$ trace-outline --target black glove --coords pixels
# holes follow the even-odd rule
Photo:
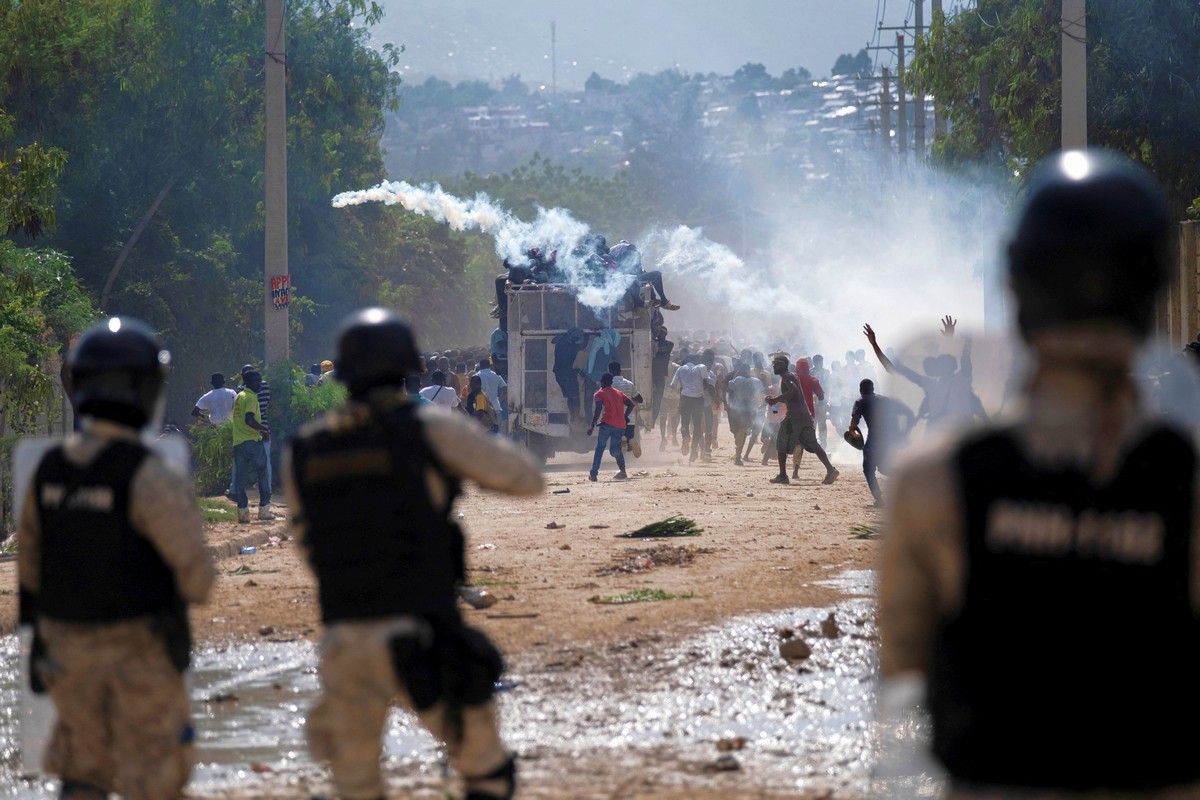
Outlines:
[[[40,664],[45,658],[47,653],[45,645],[36,626],[35,627],[30,656],[29,671],[30,690],[35,694],[42,695],[47,692],[47,687],[43,679],[39,668]]]

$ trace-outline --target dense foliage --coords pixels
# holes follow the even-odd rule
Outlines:
[[[0,3],[0,190],[21,200],[5,216],[6,229],[18,244],[39,233],[47,245],[69,255],[79,280],[106,312],[140,316],[161,332],[176,357],[167,418],[183,419],[212,371],[235,373],[240,365],[261,358],[264,4],[247,0],[181,0],[167,4],[140,0],[24,0]],[[369,300],[384,281],[437,283],[460,263],[438,263],[432,275],[400,270],[398,248],[412,228],[393,214],[351,217],[329,207],[329,196],[344,188],[373,184],[384,177],[379,145],[384,109],[396,101],[398,80],[390,71],[396,51],[366,48],[366,26],[379,19],[380,7],[362,0],[297,0],[288,4],[289,258],[294,287],[294,348],[299,361],[320,360],[331,352],[330,333],[339,315]]]
[[[950,133],[935,145],[935,155],[950,163],[983,161],[1015,170],[1059,147],[1061,75],[1060,42],[1061,3],[1038,0],[980,0],[972,10],[948,18],[936,13],[928,37],[920,41],[910,75],[937,98],[951,124]],[[1200,137],[1200,7],[1188,0],[1160,0],[1133,4],[1117,0],[1090,0],[1088,7],[1088,143],[1118,149],[1148,164],[1171,190],[1179,208],[1200,194],[1200,152],[1194,145]]]

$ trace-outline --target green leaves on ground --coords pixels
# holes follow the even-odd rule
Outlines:
[[[852,539],[865,540],[880,539],[878,526],[866,524],[856,524],[850,528]]]
[[[682,599],[692,599],[697,596],[693,593],[673,594],[660,589],[644,588],[629,591],[619,595],[611,596],[594,596],[589,598],[589,602],[597,604],[624,604],[640,602],[649,602]]]
[[[617,538],[648,538],[698,536],[703,531],[694,520],[679,516],[674,516],[649,524],[632,532],[618,535]]]

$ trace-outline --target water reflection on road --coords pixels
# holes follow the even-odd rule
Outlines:
[[[498,694],[506,742],[521,754],[521,771],[529,787],[559,787],[566,778],[578,791],[614,789],[637,781],[690,786],[702,772],[713,789],[761,790],[781,793],[826,788],[864,794],[875,747],[871,720],[877,664],[871,573],[852,573],[838,581],[853,596],[833,609],[803,609],[745,616],[674,644],[651,632],[598,648],[576,642],[511,658],[506,679],[516,686]],[[201,651],[195,656],[191,692],[198,731],[198,765],[187,793],[194,797],[251,796],[298,797],[329,790],[325,771],[311,761],[304,741],[304,719],[318,692],[315,645],[303,642],[262,642]],[[412,795],[445,796],[444,759],[439,747],[404,713],[389,717],[385,746],[385,767],[392,792],[402,789]],[[55,797],[54,783],[20,778],[20,740],[16,719],[16,639],[0,640],[0,798]],[[812,651],[807,660],[788,662],[778,654],[781,630],[805,639]],[[823,636],[821,623],[832,610],[840,629],[835,637]],[[718,741],[726,740],[727,753],[718,752]]]

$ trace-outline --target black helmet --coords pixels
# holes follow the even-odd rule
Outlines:
[[[76,414],[111,420],[135,428],[143,428],[155,415],[161,400],[171,355],[162,346],[154,332],[144,323],[130,317],[112,317],[102,321],[86,331],[80,338],[68,356],[69,395]]]
[[[1153,322],[1155,301],[1169,281],[1170,217],[1166,197],[1160,185],[1148,171],[1123,156],[1103,150],[1075,150],[1055,154],[1038,167],[1009,249],[1010,283],[1018,304],[1018,325],[1024,337],[1054,327],[1098,322],[1125,327],[1140,338],[1148,334]]]
[[[337,378],[348,387],[351,395],[358,396],[377,386],[403,387],[407,375],[421,371],[422,364],[411,330],[398,314],[387,309],[375,307],[360,310],[349,315],[341,324],[338,337]]]

